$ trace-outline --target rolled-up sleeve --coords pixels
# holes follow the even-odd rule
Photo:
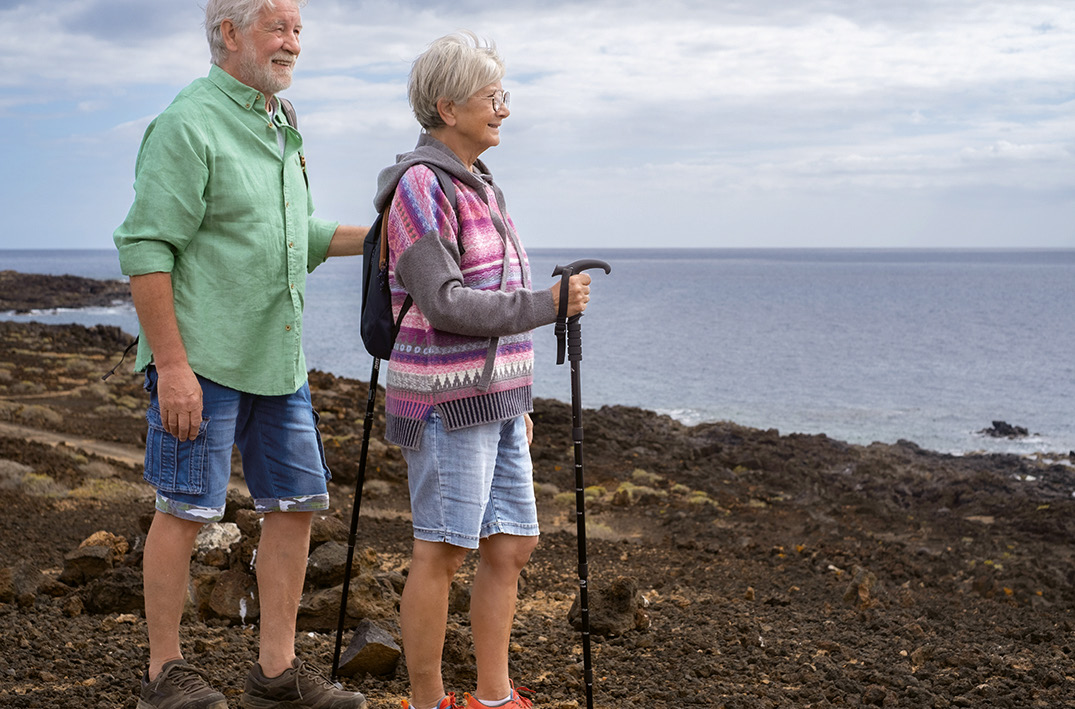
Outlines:
[[[311,216],[309,220],[308,239],[307,272],[311,272],[328,258],[328,249],[334,234],[339,225],[339,221],[332,221],[316,218]]]

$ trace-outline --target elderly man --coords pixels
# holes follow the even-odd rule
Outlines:
[[[290,85],[294,63],[300,52],[300,0],[208,0],[205,22],[213,63],[208,76],[191,83],[147,129],[137,159],[134,204],[115,236],[123,272],[128,275],[141,329],[136,368],[144,372],[149,401],[145,477],[156,489],[156,513],[144,547],[144,590],[151,656],[137,709],[226,709],[225,697],[207,685],[204,674],[182,659],[178,631],[186,598],[192,544],[202,524],[222,518],[233,443],[239,446],[247,485],[264,520],[256,567],[260,605],[260,657],[247,678],[241,706],[358,709],[367,706],[363,695],[344,691],[295,656],[295,623],[305,572],[312,513],[328,507],[327,470],[311,404],[301,341],[305,275],[328,256],[359,254],[366,229],[313,218],[299,133],[289,123],[275,95]]]

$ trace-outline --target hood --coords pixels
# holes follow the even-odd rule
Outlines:
[[[454,178],[475,190],[484,200],[486,196],[486,186],[492,183],[489,177],[487,182],[466,168],[460,159],[444,144],[424,131],[420,136],[416,147],[413,151],[397,155],[396,163],[383,169],[378,175],[377,190],[373,205],[379,214],[388,205],[399,181],[407,170],[417,164],[431,164],[441,168]],[[475,168],[488,177],[488,170],[479,159],[475,164]],[[499,191],[494,185],[494,189],[499,199]]]

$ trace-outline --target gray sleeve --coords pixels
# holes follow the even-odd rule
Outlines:
[[[465,286],[459,266],[458,245],[431,231],[416,241],[400,254],[395,267],[396,279],[408,292],[421,312],[436,329],[462,335],[478,337],[497,337],[519,333],[554,322],[556,318],[552,293],[547,289],[534,290],[522,289],[510,292],[479,290]]]

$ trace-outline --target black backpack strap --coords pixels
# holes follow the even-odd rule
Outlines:
[[[397,336],[404,318],[413,303],[413,297],[408,293],[403,304],[402,304],[400,312],[393,326],[392,335],[393,343]]]
[[[101,377],[102,382],[115,374],[116,370],[121,366],[125,358],[132,349],[136,347],[139,341],[139,337],[137,335],[134,339],[124,350],[119,361],[115,366]]]
[[[457,243],[461,255],[464,249],[461,240],[462,224],[458,213],[457,190],[449,174],[441,168],[431,164],[425,165],[435,173],[442,190],[448,199],[457,218]],[[388,252],[387,228],[388,224],[387,211],[381,216],[381,241],[379,269],[383,272],[387,272]],[[404,302],[401,307],[400,312],[393,325],[392,337],[394,341],[400,329],[404,318],[413,303],[413,297],[408,293]]]
[[[288,99],[281,97],[277,97],[280,109],[284,112],[287,123],[293,128],[298,130],[297,114],[293,105]],[[309,188],[309,180],[306,168],[306,162],[305,157],[300,151],[299,155],[300,163],[307,188]]]
[[[297,114],[292,103],[288,99],[281,97],[277,97],[280,107],[283,111],[289,125],[297,130],[298,129],[297,118]]]

